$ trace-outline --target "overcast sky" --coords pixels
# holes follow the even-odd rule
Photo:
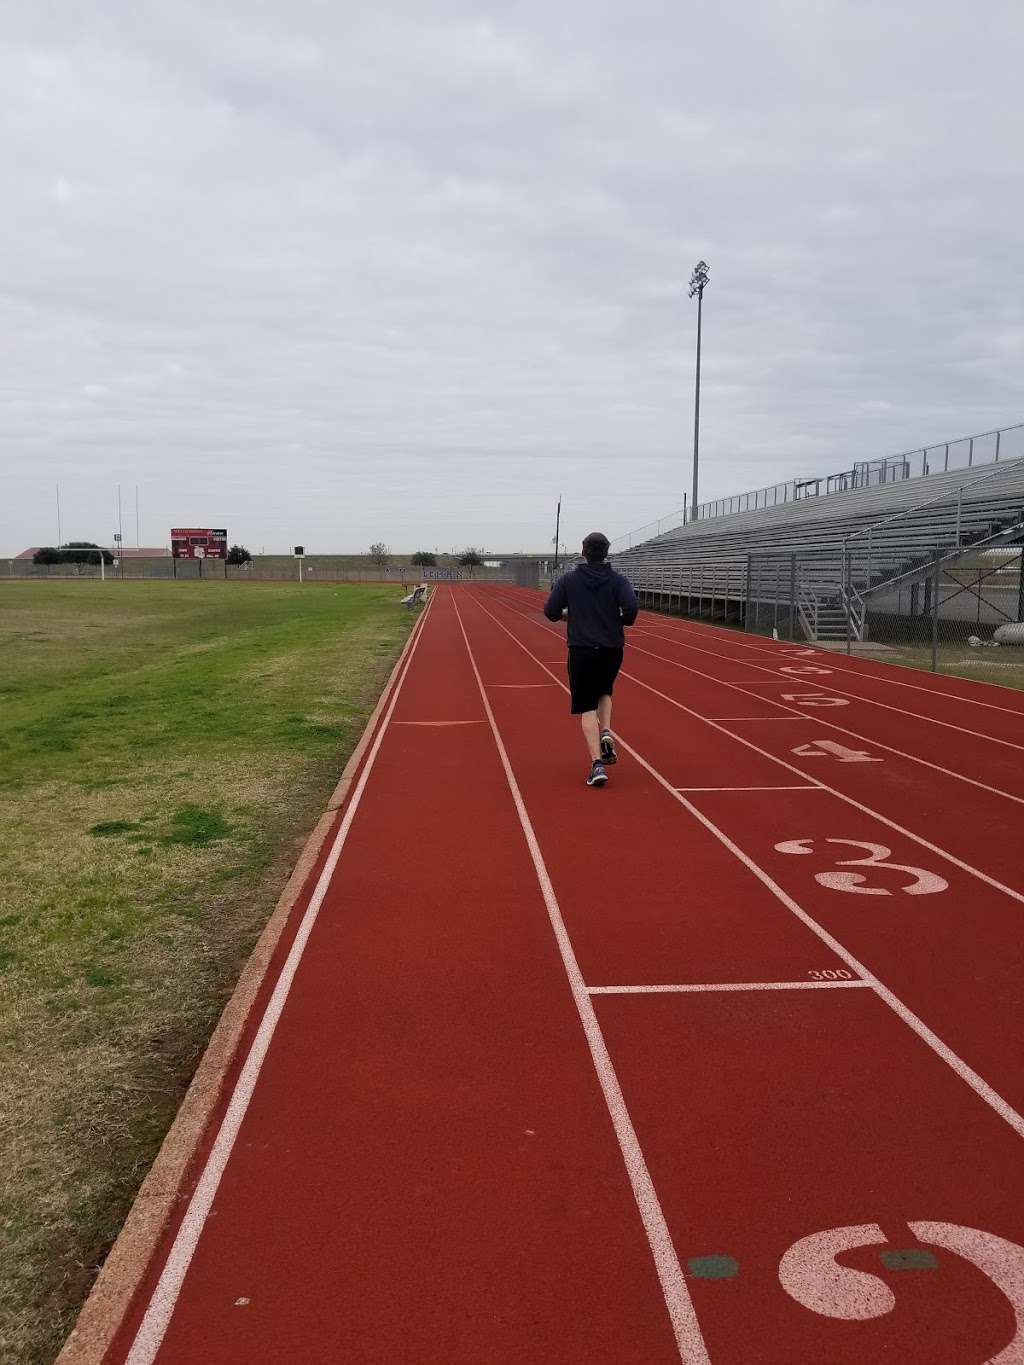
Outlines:
[[[252,549],[360,550],[381,538],[397,550],[484,544],[496,549],[544,548],[561,491],[567,542],[598,526],[613,536],[679,506],[690,479],[695,313],[685,283],[699,256],[712,267],[705,305],[701,497],[710,497],[1024,419],[1022,267],[1024,10],[1018,2],[733,0],[732,4],[507,0],[503,5],[345,0],[0,0],[0,554],[55,540],[54,484],[62,485],[64,537],[104,540],[113,532],[116,483],[123,484],[126,541],[134,542],[134,485],[141,486],[143,544],[165,544],[171,524],[222,525]]]

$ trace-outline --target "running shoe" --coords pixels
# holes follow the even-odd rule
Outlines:
[[[602,786],[608,782],[608,776],[602,763],[600,760],[594,760],[587,778],[587,786]]]
[[[609,766],[614,765],[617,761],[617,753],[613,736],[610,730],[602,730],[600,738],[600,743],[602,755],[602,761],[604,765]]]

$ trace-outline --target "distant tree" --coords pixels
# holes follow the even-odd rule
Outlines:
[[[415,566],[432,566],[436,565],[436,557],[434,553],[426,550],[418,550],[411,558],[411,564]]]
[[[252,555],[245,546],[238,544],[230,546],[226,559],[227,564],[232,565],[240,565],[252,562]]]
[[[36,550],[33,556],[33,564],[38,565],[52,565],[64,563],[63,555],[56,547],[43,547]]]
[[[112,565],[114,557],[109,550],[101,548],[93,542],[67,542],[57,550],[59,558],[54,562],[74,565],[79,572],[84,565],[99,566],[101,557],[106,565]]]
[[[369,554],[375,565],[379,568],[384,568],[388,563],[390,559],[390,552],[388,546],[383,542],[378,542],[370,545]]]
[[[482,554],[474,547],[467,547],[458,558],[458,562],[460,566],[476,567],[482,565],[483,561]]]

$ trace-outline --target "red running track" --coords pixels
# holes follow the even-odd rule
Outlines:
[[[563,634],[540,616],[538,595],[494,585],[439,587],[419,627],[322,866],[296,907],[180,1205],[106,1361],[133,1365],[374,1362],[688,1362],[970,1363],[1024,1361],[1024,1023],[1019,751],[1024,745],[1024,705],[1000,689],[891,679],[889,670],[642,615],[615,699],[622,758],[606,791],[586,790],[578,727],[566,714]]]

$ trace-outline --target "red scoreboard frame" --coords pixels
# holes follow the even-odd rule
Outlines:
[[[173,558],[196,559],[212,558],[219,559],[227,559],[227,529],[195,528],[171,528],[171,548]]]

